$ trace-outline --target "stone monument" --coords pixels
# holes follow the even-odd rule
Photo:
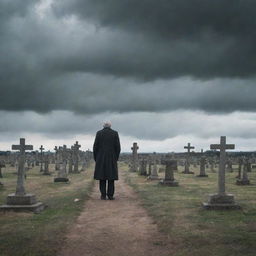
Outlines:
[[[248,158],[244,158],[243,161],[243,169],[242,178],[238,179],[237,178],[236,184],[239,185],[250,185],[250,181],[248,177],[248,172],[247,174],[248,170],[249,160]]]
[[[208,176],[205,171],[206,159],[205,157],[201,157],[200,162],[200,174],[196,176],[199,177],[208,177]]]
[[[168,159],[164,161],[166,166],[165,171],[165,176],[164,180],[160,181],[160,183],[159,184],[167,186],[177,186],[179,185],[177,181],[175,180],[174,175],[174,171],[177,170],[177,160]]]
[[[139,171],[138,170],[138,154],[137,152],[139,148],[136,142],[134,142],[133,145],[132,149],[131,147],[132,153],[132,162],[131,166],[130,171],[135,172]]]
[[[31,194],[25,192],[24,181],[24,176],[25,172],[24,168],[25,160],[25,151],[28,150],[33,150],[33,146],[31,145],[26,145],[25,143],[25,139],[21,137],[20,141],[20,145],[12,145],[12,150],[19,150],[20,152],[18,168],[18,176],[17,181],[16,192],[7,196],[7,203],[6,205],[2,205],[0,206],[0,210],[5,211],[10,210],[19,211],[30,210],[28,211],[38,212],[42,211],[45,207],[44,203],[38,202],[37,201],[35,195]]]
[[[236,145],[232,144],[226,144],[226,136],[221,136],[220,140],[220,144],[214,144],[210,145],[210,149],[214,150],[219,149],[220,149],[219,173],[218,176],[218,193],[216,194],[210,195],[209,200],[207,203],[203,203],[203,208],[213,210],[218,209],[240,209],[240,206],[235,203],[234,196],[231,194],[227,194],[225,191],[225,176],[226,154],[226,149],[234,149]]]
[[[185,162],[185,168],[183,172],[181,173],[186,174],[194,174],[194,172],[191,172],[189,168],[190,164],[190,150],[196,148],[192,146],[191,145],[189,142],[187,146],[184,146],[184,149],[187,149],[187,154]]]
[[[156,153],[157,152],[154,152],[152,157],[153,167],[152,171],[149,177],[148,178],[148,179],[153,180],[158,180],[160,179],[158,175],[157,168]]]

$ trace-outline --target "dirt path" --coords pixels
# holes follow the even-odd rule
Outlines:
[[[156,226],[143,207],[139,203],[138,197],[131,187],[124,182],[124,178],[122,175],[116,185],[116,192],[115,196],[116,200],[112,201],[99,199],[100,195],[98,189],[98,183],[97,181],[93,192],[83,211],[71,229],[67,236],[67,244],[65,244],[60,254],[60,256],[121,256],[138,256],[142,255],[146,256],[150,255],[159,256],[171,255],[171,251],[165,243],[164,238],[157,230]]]

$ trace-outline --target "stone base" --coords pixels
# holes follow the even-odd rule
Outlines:
[[[158,177],[160,176],[153,176],[151,175],[146,179],[151,180],[159,180],[162,179]]]
[[[195,173],[190,171],[188,172],[187,172],[183,171],[182,174],[193,174]]]
[[[29,205],[7,205],[9,204],[4,205],[0,205],[0,211],[11,211],[20,212],[27,211],[31,211],[35,213],[39,213],[40,212],[46,208],[46,207],[47,206],[40,202],[37,202],[37,203]]]
[[[195,177],[207,177],[209,176],[205,174],[205,175],[200,174]]]
[[[7,195],[7,205],[32,205],[37,203],[36,196],[33,194],[17,195],[14,193]]]
[[[239,179],[236,181],[236,185],[250,185],[250,181],[248,180],[243,180]]]
[[[179,185],[178,181],[174,180],[162,180],[158,183],[161,185],[168,186],[175,186],[173,187],[179,186]]]
[[[69,182],[69,179],[67,178],[56,177],[55,179],[54,177],[54,182]]]
[[[209,201],[207,203],[203,203],[203,205],[204,209],[211,210],[222,210],[237,209],[241,209],[241,207],[235,203],[234,196],[231,194],[223,194],[225,195],[217,194],[212,194],[214,195],[210,195]]]

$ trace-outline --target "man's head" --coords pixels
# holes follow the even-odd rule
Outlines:
[[[111,126],[111,122],[110,121],[106,121],[103,123],[103,127],[106,128],[110,128]]]

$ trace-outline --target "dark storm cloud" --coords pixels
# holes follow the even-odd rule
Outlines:
[[[133,35],[135,42],[130,45],[120,39],[112,42],[117,46],[112,49],[118,53],[112,55],[114,63],[108,62],[108,66],[101,70],[115,75],[128,75],[146,79],[169,78],[186,75],[199,78],[226,77],[241,77],[254,76],[256,68],[256,34],[255,30],[256,24],[256,2],[252,0],[236,0],[232,1],[224,0],[149,0],[145,1],[131,0],[111,0],[107,1],[95,0],[60,0],[54,6],[55,12],[60,15],[75,15],[98,26],[127,32]],[[133,54],[124,55],[127,64],[120,62],[119,44],[124,44]],[[100,64],[94,69],[99,70]]]
[[[197,8],[192,6],[193,1],[146,1],[129,1],[53,1],[54,14],[49,6],[43,11],[38,6],[39,1],[26,1],[23,5],[18,1],[0,0],[1,17],[3,21],[0,26],[0,84],[1,88],[0,101],[0,109],[13,111],[32,110],[38,112],[48,112],[52,110],[68,110],[79,113],[126,112],[148,111],[157,112],[181,109],[200,109],[213,112],[230,112],[236,110],[254,111],[256,107],[254,96],[256,92],[254,75],[255,69],[254,32],[251,28],[255,21],[251,14],[254,2],[241,1],[239,12],[235,0],[234,5],[226,6],[227,0],[221,2],[197,1]],[[231,25],[231,17],[236,17]]]

